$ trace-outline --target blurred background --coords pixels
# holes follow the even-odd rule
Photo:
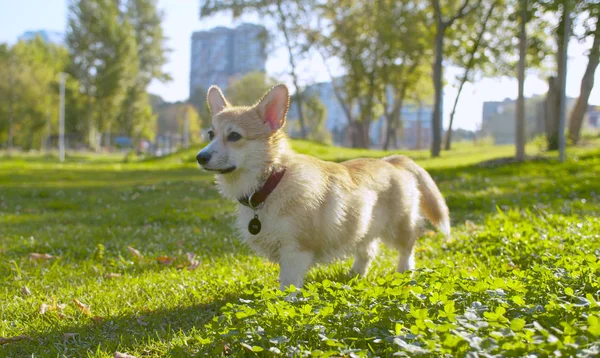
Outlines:
[[[549,150],[558,148],[561,133],[566,133],[567,143],[575,144],[587,136],[598,136],[600,124],[600,72],[596,70],[600,56],[599,0],[380,0],[374,1],[262,0],[195,1],[189,0],[0,0],[0,150],[9,154],[18,151],[57,151],[61,136],[61,107],[63,112],[65,146],[67,151],[120,152],[162,156],[202,141],[211,121],[204,101],[209,85],[219,85],[232,104],[253,104],[272,84],[287,83],[293,96],[286,131],[293,137],[339,146],[385,149],[429,149],[434,157],[462,141],[499,145],[536,141]],[[516,105],[520,94],[523,111]]]

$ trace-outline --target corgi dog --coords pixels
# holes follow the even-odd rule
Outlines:
[[[352,274],[365,275],[376,254],[380,240],[399,252],[397,272],[414,269],[414,246],[420,230],[422,215],[449,237],[450,232],[449,210],[443,197],[430,175],[408,157],[395,155],[380,159],[355,159],[339,163],[325,161],[306,155],[297,154],[291,148],[283,131],[290,100],[288,88],[281,84],[272,88],[253,107],[233,106],[227,101],[218,87],[213,86],[208,90],[207,99],[212,118],[212,128],[208,131],[210,143],[197,154],[197,162],[204,170],[215,172],[217,185],[224,198],[238,202],[237,226],[244,240],[253,250],[280,265],[280,289],[285,290],[288,286],[302,287],[305,274],[313,264],[324,263],[350,255],[354,256]]]

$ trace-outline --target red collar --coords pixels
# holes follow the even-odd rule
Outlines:
[[[262,188],[256,191],[252,194],[238,199],[241,204],[251,208],[255,210],[261,208],[264,202],[271,193],[277,186],[282,178],[286,170],[284,167],[283,169],[272,172]]]

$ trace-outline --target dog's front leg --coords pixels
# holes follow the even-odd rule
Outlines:
[[[305,275],[308,271],[313,262],[314,254],[309,251],[301,251],[293,247],[282,247],[280,251],[280,288],[282,291],[291,285],[293,285],[298,288],[302,287]]]

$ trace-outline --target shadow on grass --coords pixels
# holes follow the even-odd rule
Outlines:
[[[4,354],[9,357],[40,356],[83,356],[95,352],[102,351],[112,354],[117,351],[130,353],[139,346],[148,346],[150,341],[157,342],[170,342],[174,334],[182,333],[187,336],[195,330],[200,338],[204,329],[204,325],[210,322],[214,317],[219,315],[221,308],[229,303],[234,303],[244,296],[236,293],[230,293],[206,303],[193,303],[189,305],[147,311],[136,314],[103,318],[84,318],[84,324],[64,324],[56,315],[48,320],[47,328],[41,331],[35,331],[23,332],[29,339],[17,342],[10,343],[0,347],[0,355]],[[239,287],[235,292],[243,292],[246,287]],[[178,354],[175,350],[169,354]]]

